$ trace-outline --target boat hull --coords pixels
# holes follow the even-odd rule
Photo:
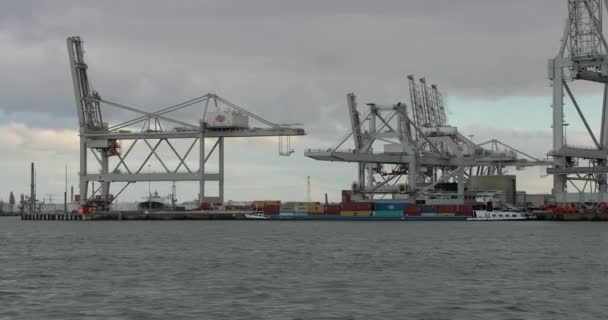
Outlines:
[[[533,220],[525,217],[507,218],[477,218],[471,217],[466,220],[468,221],[524,221]]]
[[[329,215],[271,215],[268,220],[293,221],[466,221],[468,217],[466,216],[413,216],[391,217],[360,216],[351,216]]]

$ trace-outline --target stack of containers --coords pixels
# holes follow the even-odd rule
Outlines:
[[[438,205],[437,208],[437,215],[440,216],[455,216],[456,214],[457,209],[457,205]]]
[[[324,214],[327,215],[340,215],[341,209],[341,208],[340,204],[328,204],[324,206]]]
[[[422,210],[421,206],[416,204],[410,204],[406,206],[405,211],[405,215],[408,216],[421,216]]]
[[[376,202],[374,205],[373,217],[402,217],[407,207],[406,203],[382,202]]]
[[[437,216],[437,209],[435,206],[431,205],[421,205],[421,216]]]
[[[466,216],[468,217],[473,216],[473,206],[471,205],[459,205],[457,206],[456,215],[459,216]]]
[[[371,216],[373,209],[373,203],[369,202],[343,202],[341,208],[340,215],[345,216]]]

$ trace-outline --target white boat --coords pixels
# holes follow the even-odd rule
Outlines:
[[[494,211],[482,210],[475,210],[473,216],[467,219],[469,221],[513,221],[528,220],[528,217],[525,212],[521,211],[517,212],[518,211],[510,211],[498,210]]]
[[[265,220],[269,219],[264,213],[260,212],[254,212],[252,213],[246,213],[245,215],[245,219],[256,220]]]
[[[479,192],[476,196],[476,202],[485,204],[485,209],[474,210],[473,216],[466,219],[469,221],[515,221],[528,220],[529,218],[525,212],[519,208],[518,208],[506,203],[504,191],[487,191],[485,192]]]

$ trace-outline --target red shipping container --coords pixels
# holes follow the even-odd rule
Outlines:
[[[372,211],[373,209],[373,203],[369,202],[347,202],[341,204],[341,211]]]
[[[279,214],[280,208],[280,206],[278,205],[265,205],[264,208],[264,214],[269,215],[275,215]]]
[[[341,208],[339,204],[331,204],[333,205],[328,205],[324,206],[324,211],[325,215],[339,215],[341,210]]]
[[[405,209],[405,214],[409,216],[416,216],[421,214],[421,210],[422,211],[420,206],[415,204],[408,204]]]
[[[456,213],[457,211],[457,205],[437,205],[437,212],[440,213]]]
[[[461,216],[472,216],[473,214],[473,206],[471,205],[458,205],[457,208],[456,215]]]

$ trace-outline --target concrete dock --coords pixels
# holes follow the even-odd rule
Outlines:
[[[21,220],[42,221],[82,221],[86,220],[91,221],[118,220],[244,220],[247,212],[241,211],[154,211],[150,212],[136,211],[113,211],[109,212],[97,212],[87,215],[76,213],[25,213],[21,215]]]
[[[87,217],[87,220],[243,220],[247,212],[239,211],[154,211],[150,212],[134,211],[115,211],[111,212],[96,212]]]
[[[537,220],[544,221],[608,221],[608,213],[595,212],[583,213],[563,213],[543,212],[535,213]]]

